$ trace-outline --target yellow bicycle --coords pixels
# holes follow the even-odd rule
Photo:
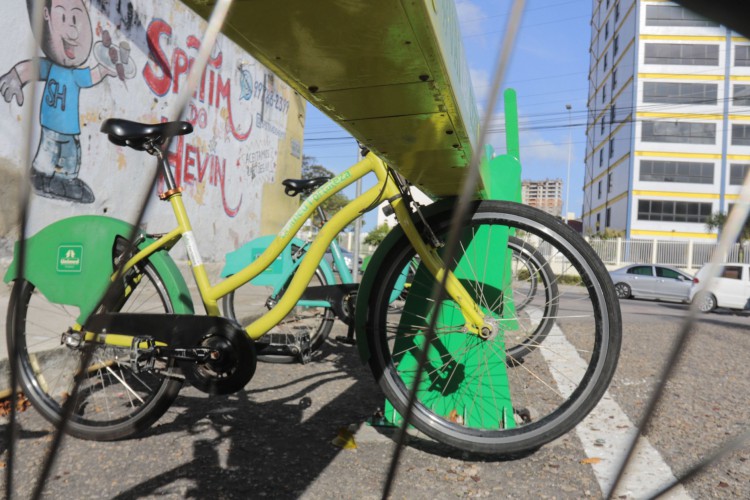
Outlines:
[[[293,312],[300,299],[339,301],[352,290],[334,285],[307,288],[329,244],[347,224],[387,200],[399,221],[372,257],[356,295],[355,320],[358,348],[363,360],[368,362],[389,402],[385,418],[396,423],[407,408],[410,386],[415,382],[419,354],[427,349],[427,365],[417,389],[412,424],[428,436],[461,449],[481,453],[509,453],[535,449],[572,429],[598,402],[615,372],[621,339],[621,319],[616,295],[603,265],[581,237],[560,221],[531,207],[507,202],[479,200],[472,203],[461,235],[458,253],[445,269],[441,247],[448,231],[453,200],[444,200],[422,208],[411,200],[405,181],[372,153],[310,194],[263,253],[239,272],[212,285],[199,254],[190,219],[160,146],[172,136],[190,133],[189,123],[143,124],[112,118],[101,127],[113,143],[157,155],[166,190],[159,197],[171,205],[178,225],[162,236],[142,234],[124,222],[104,217],[86,216],[63,220],[37,233],[26,242],[24,273],[20,272],[18,253],[5,279],[14,282],[7,326],[8,341],[25,394],[44,417],[55,423],[62,421],[64,404],[73,405],[66,432],[84,439],[111,440],[129,437],[149,427],[169,408],[185,381],[211,394],[231,393],[245,387],[255,371],[254,342]],[[220,316],[218,301],[271,267],[304,223],[325,199],[369,173],[378,178],[375,186],[352,201],[328,221],[311,244],[284,294],[270,310],[244,328]],[[167,251],[183,239],[206,315],[195,315],[185,282]],[[530,278],[513,272],[514,254],[535,259],[530,272],[539,274],[533,295],[522,290]],[[407,294],[397,284],[411,261],[418,263]],[[435,285],[445,278],[446,298],[438,308],[432,298]],[[428,345],[426,331],[433,322],[435,337]],[[82,379],[79,390],[73,391],[76,379]],[[81,358],[91,361],[80,371]],[[536,336],[542,323],[546,333]]]

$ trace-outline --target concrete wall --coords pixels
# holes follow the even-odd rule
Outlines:
[[[179,2],[143,0],[54,0],[50,15],[44,21],[50,32],[33,39],[25,0],[3,1],[0,25],[5,36],[0,58],[0,151],[0,173],[4,178],[1,195],[0,235],[12,238],[18,211],[17,182],[31,165],[20,165],[23,150],[27,147],[36,172],[32,191],[30,229],[32,234],[56,219],[82,214],[104,214],[133,222],[143,197],[150,199],[144,225],[149,232],[163,232],[175,227],[169,206],[147,190],[156,162],[151,156],[111,144],[99,131],[102,121],[111,116],[155,123],[164,119],[186,82],[188,70],[197,54],[206,23]],[[214,48],[211,61],[184,118],[194,124],[195,132],[174,142],[169,155],[178,184],[185,188],[184,196],[204,260],[220,260],[227,251],[260,234],[278,230],[297,205],[297,201],[283,195],[280,180],[300,174],[306,103],[282,81],[223,36]],[[29,58],[32,46],[53,66],[44,62],[42,74],[32,75],[23,61]],[[31,105],[33,138],[29,146],[23,134],[24,115]],[[67,68],[82,69],[65,82]],[[79,133],[68,128],[79,121]],[[74,142],[80,141],[80,161]],[[36,99],[31,98],[35,84]],[[185,255],[180,248],[176,257]]]

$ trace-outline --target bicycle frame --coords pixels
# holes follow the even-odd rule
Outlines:
[[[171,171],[164,158],[160,156],[160,163],[168,190],[161,197],[171,203],[178,226],[137,253],[125,263],[124,270],[129,269],[158,250],[171,248],[184,237],[191,269],[207,314],[211,316],[220,316],[217,300],[251,280],[272,264],[302,226],[322,202],[371,172],[376,176],[378,184],[346,205],[323,226],[307,251],[285,294],[274,307],[261,317],[246,327],[249,337],[255,340],[259,338],[280,322],[293,308],[302,296],[326,250],[342,230],[362,214],[385,201],[389,201],[394,209],[398,221],[423,262],[438,281],[443,278],[444,268],[436,250],[428,246],[422,239],[412,220],[398,184],[384,163],[370,152],[366,157],[316,190],[304,201],[264,252],[253,262],[242,270],[214,285],[210,281],[197,247],[191,224],[182,199],[181,189],[175,187]],[[466,321],[466,331],[477,334],[486,333],[491,326],[484,323],[482,312],[458,279],[449,272],[446,285],[447,294],[459,305]]]

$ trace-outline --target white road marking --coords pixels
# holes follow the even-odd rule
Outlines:
[[[634,425],[607,391],[597,406],[575,429],[588,457],[601,460],[591,465],[603,492],[609,492],[623,460],[623,453],[637,431]],[[613,496],[617,498],[624,494],[628,498],[649,498],[663,486],[676,480],[674,475],[659,453],[645,437],[641,437],[634,456],[616,492]],[[586,368],[585,363],[557,325],[555,325],[543,343],[551,349],[540,349],[550,365],[555,366],[551,371],[562,394],[569,395],[575,389],[571,381],[581,380]],[[677,499],[687,499],[691,498],[685,489],[680,485],[664,498]],[[566,363],[561,363],[559,359],[564,359]]]

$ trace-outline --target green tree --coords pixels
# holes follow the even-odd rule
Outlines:
[[[728,214],[720,212],[712,213],[705,223],[707,230],[711,232],[715,230],[722,231],[728,219]],[[750,240],[750,219],[746,219],[737,241],[739,242]]]
[[[310,156],[303,156],[302,166],[302,170],[301,174],[303,179],[310,179],[318,177],[332,177],[335,175],[330,170],[319,164],[315,158]],[[345,194],[339,192],[332,196],[321,205],[329,218],[336,214],[341,208],[348,204],[350,200]],[[317,212],[313,217],[313,222],[320,227],[320,220]],[[351,229],[351,223],[345,230]]]
[[[710,215],[705,224],[709,232],[717,229],[720,233],[728,220],[728,214],[717,212]],[[746,219],[737,239],[738,244],[750,240],[750,219]],[[741,262],[744,261],[744,245],[740,245],[739,250],[739,254],[738,256]]]
[[[389,232],[391,227],[384,223],[379,226],[373,230],[369,232],[365,238],[363,242],[369,245],[376,246],[380,244]]]
[[[607,240],[619,238],[624,238],[625,232],[621,230],[615,230],[610,228],[606,228],[605,230],[591,234],[591,237],[604,240]]]

